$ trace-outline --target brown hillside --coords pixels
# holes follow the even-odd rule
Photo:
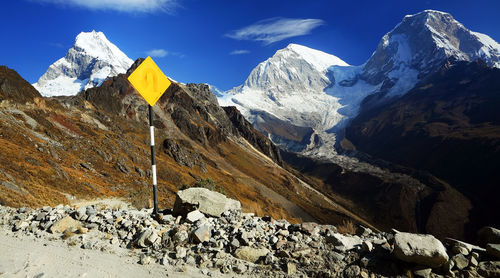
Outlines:
[[[7,101],[1,101],[0,109],[0,203],[16,207],[52,205],[69,202],[75,199],[85,199],[103,197],[119,197],[127,199],[139,207],[148,205],[151,194],[151,177],[149,151],[149,127],[147,121],[147,105],[126,80],[126,75],[119,75],[104,82],[100,87],[87,90],[75,96],[41,99],[35,104],[13,104]],[[233,123],[206,85],[189,84],[185,85],[173,82],[154,108],[155,119],[160,208],[172,208],[176,190],[194,184],[197,180],[209,178],[215,182],[218,190],[241,201],[245,211],[277,218],[285,218],[295,222],[302,220],[336,223],[350,217],[348,212],[339,209],[317,192],[305,186],[303,182],[281,167],[281,159],[276,147],[267,139],[252,129],[245,129]],[[364,222],[357,217],[356,222]]]

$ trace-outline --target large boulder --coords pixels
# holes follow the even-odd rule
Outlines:
[[[51,233],[61,233],[68,229],[72,231],[73,231],[81,227],[82,227],[81,223],[78,221],[69,216],[65,216],[65,217],[61,219],[52,225],[49,229]]]
[[[403,261],[428,266],[433,268],[437,268],[447,262],[449,259],[444,246],[438,239],[431,235],[414,234],[399,232],[395,234],[394,241],[394,253],[397,258]]]
[[[183,190],[177,192],[173,210],[174,214],[186,216],[190,212],[197,209],[204,214],[216,217],[220,217],[225,211],[234,210],[241,210],[241,205],[239,201],[228,198],[220,193],[208,190],[209,189],[193,187]]]
[[[498,244],[500,244],[500,230],[497,229],[492,227],[484,227],[478,231],[478,236],[480,243],[484,244],[485,245],[489,243]]]
[[[497,259],[500,260],[500,244],[488,244],[486,247],[487,253],[492,256],[493,256]]]

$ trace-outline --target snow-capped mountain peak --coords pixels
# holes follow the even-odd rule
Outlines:
[[[325,83],[328,83],[328,79],[325,74],[328,68],[333,65],[347,66],[348,64],[336,56],[300,45],[296,44],[289,44],[286,48],[278,50],[272,57],[261,63],[255,68],[240,89],[247,88],[269,90],[271,85],[276,90],[285,93],[292,91],[316,90],[320,87],[324,88]]]
[[[418,76],[423,76],[436,71],[445,60],[450,59],[461,61],[469,61],[483,59],[489,66],[500,67],[500,45],[486,35],[468,30],[465,26],[453,18],[452,14],[433,10],[427,10],[413,15],[408,15],[392,30],[383,37],[376,50],[366,64],[363,75],[363,79],[372,84],[378,84],[385,81],[387,77],[393,77],[392,83],[397,82],[396,78],[404,76],[414,81],[403,89],[393,90],[390,95],[403,94],[419,80]]]
[[[358,66],[351,66],[335,56],[299,45],[291,44],[254,68],[243,85],[235,88],[218,97],[221,105],[236,105],[243,115],[259,129],[267,134],[279,145],[307,155],[332,157],[335,153],[333,146],[336,141],[336,137],[349,121],[358,115],[362,104],[368,95],[377,94],[367,105],[375,106],[382,105],[390,98],[395,98],[408,92],[420,81],[441,68],[446,62],[484,60],[489,66],[500,67],[500,45],[487,35],[470,31],[448,13],[432,10],[427,10],[413,15],[408,15],[379,41],[377,48],[367,62]]]
[[[125,72],[132,65],[133,61],[124,54],[120,49],[110,42],[102,32],[90,31],[92,32],[82,32],[76,37],[74,45],[69,49],[65,56],[54,63],[48,69],[33,86],[44,96],[74,95],[84,89],[100,85],[107,78]]]
[[[98,59],[110,62],[116,67],[124,68],[129,69],[132,60],[125,55],[121,50],[109,41],[106,37],[103,32],[97,32],[94,30],[90,32],[82,32],[76,37],[74,47],[82,49],[85,53],[89,55]]]
[[[250,122],[270,126],[276,126],[280,123],[293,123],[294,127],[278,127],[282,129],[287,129],[295,135],[291,136],[296,141],[309,141],[310,136],[323,136],[321,140],[329,140],[332,134],[326,134],[326,130],[334,126],[343,116],[336,112],[342,107],[334,96],[325,94],[324,90],[331,82],[327,74],[330,66],[349,66],[346,62],[333,55],[296,44],[291,44],[286,47],[277,51],[274,55],[254,68],[246,80],[244,84],[218,96],[219,103],[223,106],[235,105]],[[290,143],[289,138],[272,137],[275,142],[286,144]],[[271,124],[263,119],[277,119]],[[272,132],[267,132],[264,128],[260,130],[273,136]],[[313,134],[308,131],[312,128]],[[294,128],[300,131],[295,132]],[[303,145],[298,147],[303,149]]]

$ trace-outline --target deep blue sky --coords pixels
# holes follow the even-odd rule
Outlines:
[[[463,1],[446,0],[412,1],[349,1],[247,0],[141,0],[154,3],[176,1],[175,6],[166,3],[163,10],[153,7],[145,11],[135,8],[120,10],[99,6],[99,0],[88,0],[96,8],[79,5],[61,5],[61,0],[18,0],[13,1],[2,1],[2,30],[0,48],[0,63],[16,70],[31,83],[35,82],[46,70],[49,65],[65,55],[79,32],[92,30],[103,31],[110,41],[116,45],[132,59],[147,56],[145,52],[155,49],[163,49],[169,53],[163,57],[153,57],[165,74],[180,82],[210,83],[224,90],[241,84],[256,65],[273,55],[275,51],[293,42],[333,54],[350,64],[356,65],[364,63],[375,49],[381,37],[399,23],[406,14],[413,14],[426,9],[433,9],[449,12],[469,29],[487,34],[500,43],[500,0]],[[292,19],[314,19],[322,22],[307,35],[293,37],[270,43],[259,41],[233,39],[225,35],[261,21],[278,17]],[[245,54],[229,55],[236,50],[246,50]],[[84,4],[86,0],[74,0]]]

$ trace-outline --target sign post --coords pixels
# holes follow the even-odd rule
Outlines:
[[[149,104],[148,113],[149,111],[150,137],[152,171],[153,193],[154,206],[153,213],[156,216],[158,213],[157,182],[155,152],[154,132],[153,115],[153,107],[158,100],[169,86],[170,86],[171,82],[162,72],[149,56],[129,75],[128,80],[132,85]]]

